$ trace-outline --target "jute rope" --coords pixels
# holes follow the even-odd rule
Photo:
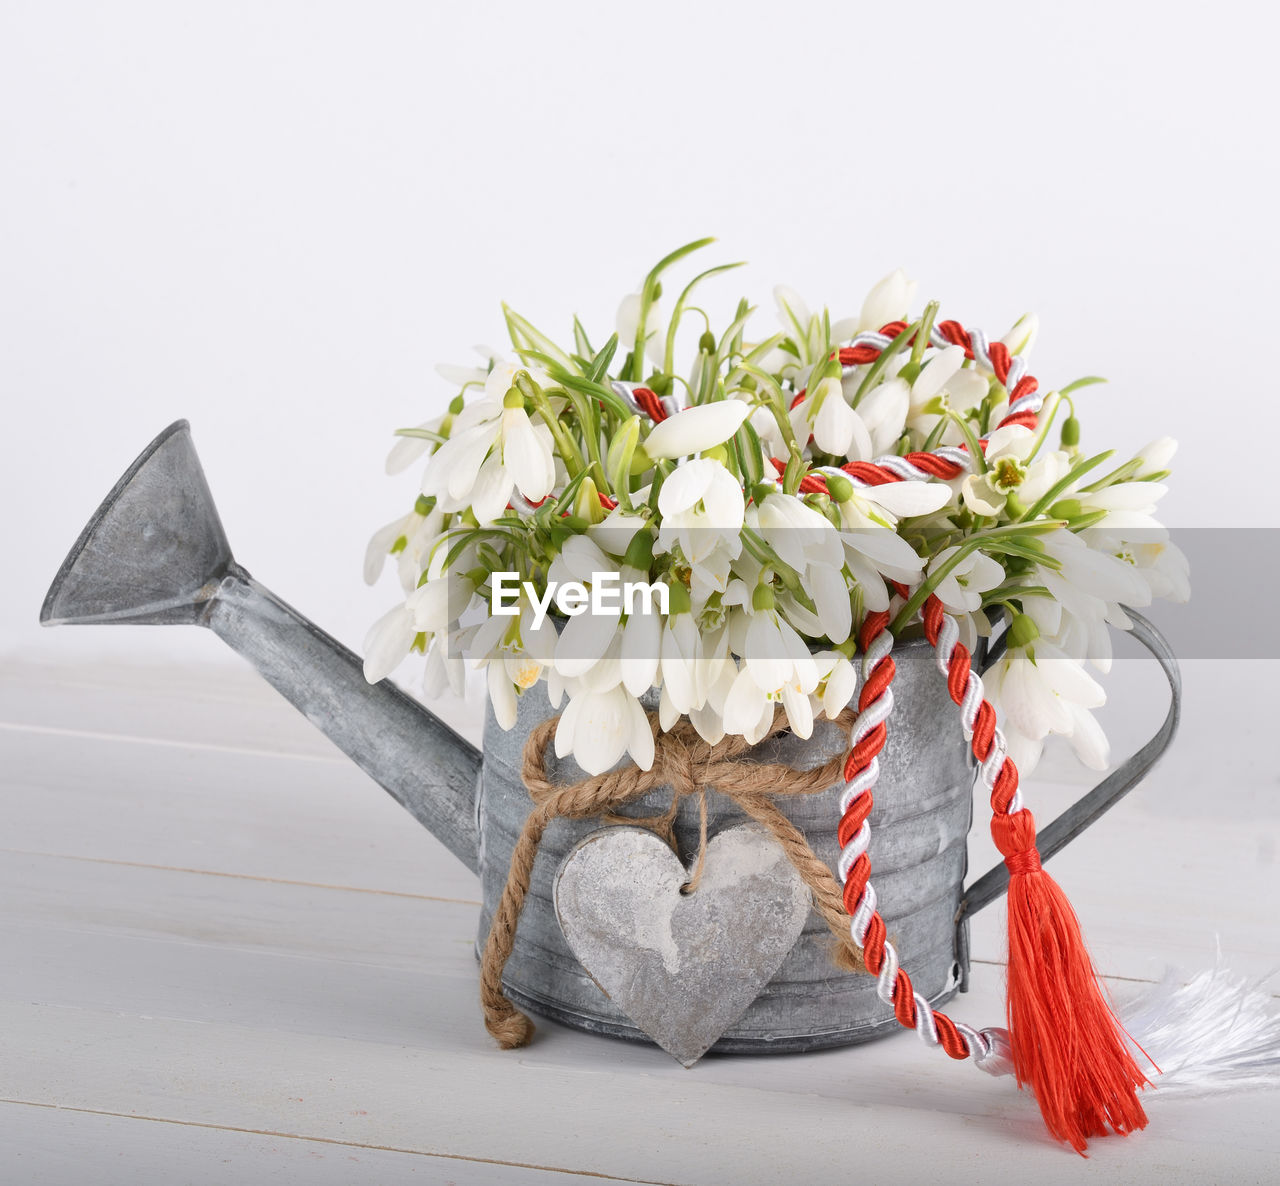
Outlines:
[[[648,715],[654,736],[655,758],[647,772],[633,764],[568,785],[553,784],[547,776],[544,753],[554,734],[559,718],[554,716],[533,728],[522,749],[522,779],[534,803],[513,851],[507,881],[490,929],[482,957],[480,986],[486,1028],[504,1049],[527,1044],[535,1027],[503,994],[502,971],[511,952],[540,842],[548,824],[554,819],[602,816],[613,822],[649,825],[675,849],[674,824],[680,800],[689,795],[700,795],[700,849],[687,889],[696,889],[705,855],[707,818],[705,791],[710,786],[733,801],[745,814],[768,829],[814,895],[814,903],[838,941],[832,959],[847,971],[865,971],[860,953],[851,941],[841,888],[829,867],[816,856],[803,834],[776,806],[775,797],[822,793],[841,781],[846,756],[841,753],[811,771],[738,759],[752,748],[741,736],[731,736],[711,746],[684,720],[667,733],[659,728],[656,712]],[[650,820],[611,815],[612,810],[666,784],[672,788],[671,810]],[[849,731],[857,715],[848,708],[833,721],[837,727]],[[769,737],[786,729],[786,717],[778,710]]]

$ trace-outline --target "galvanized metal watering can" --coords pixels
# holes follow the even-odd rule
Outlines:
[[[358,657],[258,583],[232,556],[185,421],[177,421],[150,444],[112,489],[64,561],[41,610],[42,623],[194,624],[211,629],[255,666],[261,674],[482,879],[481,945],[484,941],[530,801],[520,778],[520,753],[530,730],[553,713],[540,684],[521,697],[516,728],[504,732],[488,714],[482,753],[388,681],[369,686]],[[921,640],[897,645],[896,714],[882,761],[870,846],[882,915],[918,990],[937,1006],[965,987],[968,972],[967,917],[1002,894],[1009,876],[1002,863],[965,889],[974,768],[930,647]],[[874,978],[839,971],[831,964],[828,928],[813,914],[774,976],[711,1049],[722,1052],[800,1051],[861,1042],[897,1027],[890,1009],[877,998]],[[509,998],[522,1008],[593,1032],[649,1040],[597,985],[571,952],[553,908],[553,881],[572,850],[600,828],[600,821],[556,819],[543,840],[504,981]],[[1038,848],[1046,860],[1134,786],[1162,754],[1177,728],[1181,687],[1175,658],[1155,628],[1131,610],[1135,634],[1156,656],[1172,685],[1171,709],[1158,733],[1134,756],[1039,834]],[[827,792],[779,800],[778,807],[804,832],[816,855],[834,867],[840,786]],[[848,745],[846,736],[822,724],[808,742],[786,734],[759,747],[759,759],[810,769]],[[697,805],[683,799],[673,830],[681,853],[694,852],[701,831]],[[713,837],[744,819],[734,802],[708,791],[709,832]],[[627,808],[636,817],[660,815],[671,800],[653,792]],[[548,769],[558,781],[575,782],[584,776],[575,763],[548,758]]]

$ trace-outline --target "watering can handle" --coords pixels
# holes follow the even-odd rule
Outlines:
[[[1140,782],[1163,754],[1178,729],[1181,703],[1181,677],[1177,661],[1166,639],[1154,625],[1133,610],[1126,608],[1125,612],[1132,622],[1131,634],[1149,650],[1159,663],[1170,685],[1171,699],[1168,712],[1159,730],[1145,745],[1095,787],[1038,832],[1036,843],[1042,860],[1046,861],[1089,826]],[[958,923],[1002,895],[1008,888],[1009,871],[1002,861],[970,885],[962,898],[957,915]],[[999,655],[996,650],[991,661]]]

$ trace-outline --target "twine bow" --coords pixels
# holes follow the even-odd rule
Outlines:
[[[813,851],[804,835],[774,802],[776,797],[822,793],[842,781],[843,753],[810,770],[741,759],[753,748],[741,736],[728,736],[715,745],[707,744],[685,720],[670,731],[661,731],[656,713],[648,714],[656,751],[651,769],[643,770],[633,764],[568,785],[553,784],[546,773],[545,752],[560,718],[552,717],[532,729],[522,751],[522,778],[533,804],[513,851],[506,884],[491,925],[482,957],[480,987],[486,1028],[504,1049],[525,1045],[534,1031],[533,1023],[511,1003],[502,990],[502,973],[512,948],[540,842],[548,824],[554,819],[602,816],[610,821],[650,826],[675,849],[674,824],[681,799],[696,794],[700,796],[700,847],[687,890],[696,889],[705,853],[707,820],[706,789],[713,787],[771,833],[813,894],[814,904],[838,941],[832,960],[847,971],[865,971],[860,953],[851,940],[841,889],[829,867]],[[646,819],[613,815],[612,810],[666,784],[672,789],[672,805],[666,814]],[[832,722],[839,728],[849,731],[857,714],[848,708]],[[785,731],[786,717],[779,709],[767,737]]]

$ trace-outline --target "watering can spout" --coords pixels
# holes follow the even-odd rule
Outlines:
[[[270,683],[474,871],[479,864],[474,808],[481,756],[477,749],[389,681],[368,685],[357,656],[254,580],[233,558],[191,438],[186,420],[169,425],[145,450],[118,481],[73,546],[47,594],[39,619],[45,625],[104,623],[201,625],[209,628],[252,663]]]

